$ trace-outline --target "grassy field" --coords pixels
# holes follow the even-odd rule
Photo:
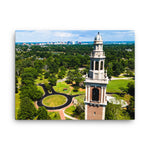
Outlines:
[[[116,97],[117,100],[123,99],[121,100],[129,101],[132,96],[128,94],[126,94],[123,96],[121,96],[117,94],[112,94],[113,97]]]
[[[51,107],[54,107],[62,105],[66,102],[66,97],[65,97],[61,95],[52,95],[50,96],[49,96],[43,99],[43,101],[42,101],[44,105]]]
[[[48,112],[49,117],[50,115],[51,120],[61,120],[59,112]]]
[[[130,82],[134,82],[135,81],[131,79],[127,80],[122,80],[124,79],[120,80],[113,80],[109,81],[108,85],[107,86],[107,92],[114,93],[121,93],[121,90],[118,88],[122,87],[126,88],[128,83]]]
[[[85,98],[85,94],[83,95],[82,95],[75,97],[75,100],[76,98],[79,103],[83,103]]]
[[[68,107],[66,110],[65,108],[65,113],[70,116],[73,116],[74,113],[72,112],[75,110],[75,106],[72,106]]]
[[[60,82],[58,83],[57,84],[57,85],[53,87],[55,91],[62,93],[64,93],[70,95],[83,94],[85,93],[85,89],[81,89],[81,88],[76,92],[73,91],[74,88],[69,84],[68,84],[65,82]],[[67,90],[65,91],[62,89],[67,88]]]
[[[20,97],[18,92],[16,95],[15,93],[15,117],[17,120],[17,115],[20,105]]]
[[[66,120],[72,120],[72,119],[65,117]]]
[[[45,92],[44,91],[42,87],[41,86],[37,86],[38,90],[40,90],[43,94],[43,96]]]
[[[43,74],[42,79],[39,77],[35,80],[35,84],[46,83],[48,83],[48,79],[44,79],[44,75]]]
[[[69,85],[64,82],[60,82],[58,83],[57,84],[57,85],[53,87],[56,92],[58,92],[68,94],[70,93],[71,89],[70,90],[70,85]],[[62,90],[65,88],[67,88],[67,90],[65,91]]]

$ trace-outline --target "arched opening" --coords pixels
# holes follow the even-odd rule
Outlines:
[[[98,70],[99,66],[99,62],[97,60],[95,63],[95,70]]]
[[[101,61],[100,70],[103,70],[103,61]]]
[[[99,90],[96,88],[95,87],[92,91],[92,100],[95,101],[99,101]]]
[[[94,63],[95,62],[91,61],[91,70],[93,70]]]

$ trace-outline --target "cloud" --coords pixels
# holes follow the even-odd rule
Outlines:
[[[16,30],[16,41],[19,42],[43,42],[60,41],[93,41],[98,31],[98,30]],[[135,35],[134,30],[99,30],[99,32],[100,32],[104,41],[130,41],[134,40]]]
[[[66,38],[71,37],[78,37],[79,35],[80,34],[76,34],[65,32],[55,32],[54,35],[56,37]]]

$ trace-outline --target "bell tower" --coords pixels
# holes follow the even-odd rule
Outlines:
[[[90,75],[86,76],[85,85],[86,89],[85,102],[84,100],[85,106],[85,120],[104,120],[105,118],[105,108],[107,104],[106,95],[106,87],[108,83],[107,71],[104,70],[104,65],[106,56],[103,50],[103,41],[101,36],[98,31],[98,33],[94,40],[94,49],[91,54],[90,59],[90,67],[89,74]]]

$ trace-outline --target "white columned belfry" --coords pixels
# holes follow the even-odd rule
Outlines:
[[[89,75],[86,79],[85,81],[86,91],[85,106],[85,119],[88,120],[104,120],[105,116],[105,108],[107,104],[106,93],[106,86],[108,83],[108,78],[106,72],[105,74],[104,65],[106,56],[103,50],[103,41],[101,35],[98,33],[94,40],[94,49],[91,54],[90,59],[90,66]]]

